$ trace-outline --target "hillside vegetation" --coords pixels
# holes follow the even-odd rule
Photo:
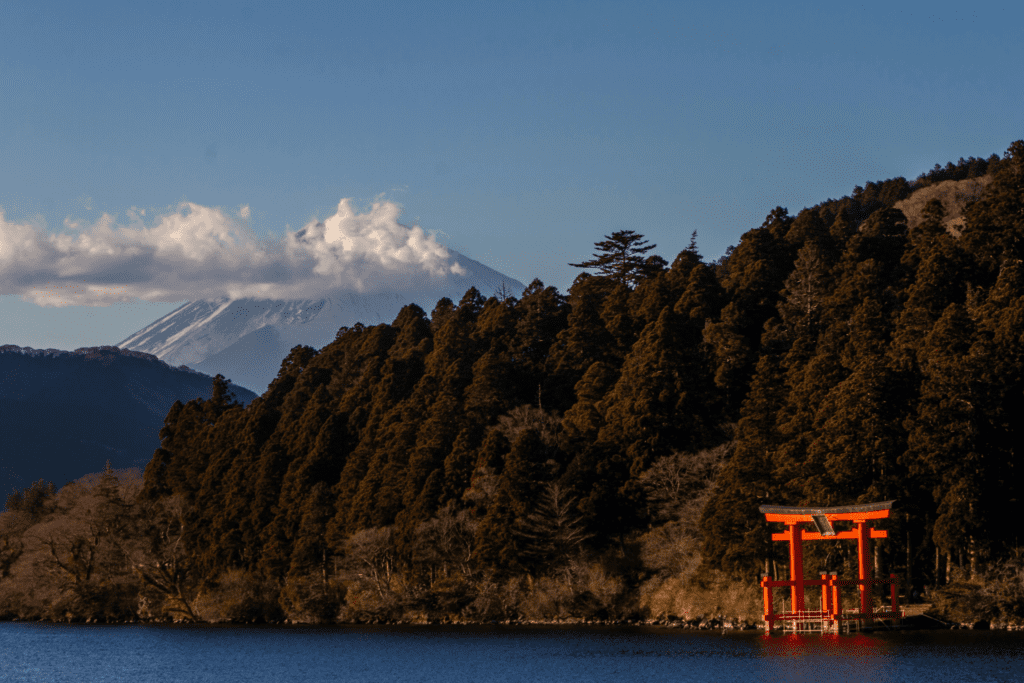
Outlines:
[[[0,347],[0,489],[5,495],[15,489],[22,489],[41,478],[61,486],[88,473],[102,470],[107,460],[116,468],[144,468],[160,442],[159,435],[165,416],[175,401],[211,397],[211,377],[182,367],[174,368],[151,355],[108,346],[80,348],[74,351],[42,350],[6,345]],[[233,385],[231,391],[245,404],[256,398],[254,393]]]
[[[326,348],[294,347],[267,392],[246,407],[233,403],[220,381],[209,400],[177,404],[168,412],[158,448],[140,483],[124,482],[114,471],[57,492],[43,483],[11,499],[0,523],[0,611],[10,616],[178,617],[209,620],[289,619],[303,621],[406,619],[698,618],[718,614],[755,619],[758,572],[785,573],[785,549],[774,548],[758,504],[837,505],[895,499],[897,509],[875,559],[917,587],[935,588],[1007,573],[1017,552],[1024,394],[1024,142],[1014,142],[1004,157],[950,164],[910,183],[901,177],[854,188],[852,195],[791,214],[779,206],[720,260],[708,264],[692,244],[668,263],[635,233],[622,230],[597,243],[597,252],[566,295],[535,280],[519,297],[485,298],[472,289],[458,302],[442,299],[430,313],[408,305],[390,325],[344,327]],[[961,197],[962,229],[947,230],[947,206],[939,195],[917,207],[916,193],[983,176],[976,201]],[[856,567],[852,546],[808,544],[806,566]],[[1013,616],[1021,603],[1010,588],[991,604],[995,615]]]

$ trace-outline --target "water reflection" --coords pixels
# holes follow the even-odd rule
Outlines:
[[[901,680],[896,674],[896,659],[893,646],[880,638],[863,634],[851,635],[816,635],[792,634],[781,636],[764,636],[757,640],[760,670],[763,680],[796,683],[815,681],[874,681],[883,682]]]
[[[758,680],[799,682],[808,681],[905,681],[925,683],[967,683],[977,681],[1024,681],[1024,633],[953,631],[910,631],[852,635],[798,635],[759,637],[754,644]]]

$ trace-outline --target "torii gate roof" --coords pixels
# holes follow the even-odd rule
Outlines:
[[[851,521],[888,518],[894,500],[875,503],[833,507],[797,507],[764,505],[759,507],[759,511],[766,515],[766,522],[815,522],[814,517],[823,517],[831,522],[835,520]]]

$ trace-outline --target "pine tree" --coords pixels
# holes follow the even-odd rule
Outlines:
[[[910,275],[902,259],[908,243],[906,221],[902,212],[896,209],[880,209],[865,220],[856,234],[850,238],[841,260],[836,269],[836,286],[824,316],[826,324],[842,324],[865,299],[872,298],[878,302],[887,327],[895,324]]]
[[[1010,145],[998,170],[978,201],[972,203],[964,211],[965,227],[962,238],[966,249],[975,254],[989,272],[990,282],[994,281],[999,269],[1005,262],[1024,259],[1024,141],[1018,140]]]
[[[293,550],[291,554],[288,572],[289,576],[305,576],[311,574],[317,575],[326,587],[328,571],[328,560],[332,552],[326,540],[326,526],[335,511],[329,488],[324,482],[317,482],[306,493],[301,501],[296,500],[294,503],[299,513],[299,520],[292,542]]]
[[[562,421],[564,447],[571,452],[576,452],[587,444],[594,442],[604,424],[608,403],[604,400],[609,391],[614,387],[620,373],[613,365],[598,361],[590,366],[575,387],[576,402],[565,414]]]
[[[767,525],[758,520],[757,507],[764,504],[784,504],[792,501],[780,499],[780,487],[776,479],[773,458],[781,440],[776,424],[776,416],[782,409],[786,395],[781,351],[777,346],[777,334],[764,347],[766,352],[761,357],[736,430],[735,451],[718,476],[715,490],[703,512],[701,520],[702,538],[701,542],[702,568],[722,570],[735,576],[749,576],[764,569],[773,552]]]
[[[569,494],[556,482],[549,482],[543,486],[533,508],[520,521],[517,531],[521,551],[520,558],[528,565],[552,572],[579,554],[585,541],[589,538],[582,515],[576,509],[577,498]]]
[[[522,544],[518,539],[516,530],[530,512],[544,483],[551,477],[547,463],[551,449],[543,440],[538,430],[530,429],[521,433],[512,445],[512,449],[507,457],[487,513],[477,530],[477,541],[482,561],[494,568],[501,568],[506,571],[519,567],[525,560],[522,554]]]
[[[538,280],[534,280],[524,293],[515,310],[516,315],[515,332],[509,350],[517,379],[517,389],[523,392],[537,390],[541,395],[540,400],[554,408],[563,410],[571,404],[567,389],[560,381],[551,381],[545,370],[558,334],[566,328],[569,309],[566,298],[553,287],[546,287]]]
[[[470,482],[480,446],[484,436],[484,429],[480,425],[471,423],[460,430],[451,450],[446,456],[444,462],[444,482],[439,504],[443,505],[447,503],[461,500],[464,492],[469,488]]]
[[[691,450],[704,444],[711,438],[718,421],[717,402],[712,380],[705,370],[707,366],[702,350],[701,330],[704,320],[696,323],[682,314],[666,309],[643,333],[624,362],[622,372],[614,389],[607,397],[609,407],[599,440],[618,445],[628,453],[634,475],[647,468],[652,461],[674,449]]]
[[[981,458],[977,465],[982,507],[978,515],[985,521],[974,558],[981,559],[980,551],[990,549],[998,553],[1013,553],[1011,539],[1016,537],[1015,517],[1024,487],[1024,474],[1020,463],[1024,430],[1019,419],[1024,409],[1024,287],[1024,267],[1020,261],[1004,263],[996,283],[983,303],[969,309],[976,318],[977,330],[970,352],[978,388],[976,394],[984,420],[980,423]]]
[[[326,526],[334,511],[329,488],[322,481],[312,487],[299,509],[299,522],[293,542],[293,549],[286,579],[280,600],[287,612],[306,621],[330,623],[336,618],[341,597],[331,584],[333,550],[327,541]]]
[[[820,330],[821,315],[829,295],[832,283],[830,269],[826,260],[817,244],[812,242],[799,249],[793,271],[786,280],[779,307],[780,316],[792,338],[802,337],[810,342],[815,341]]]
[[[642,235],[630,230],[621,230],[605,236],[605,240],[595,243],[596,250],[592,259],[579,263],[570,263],[569,265],[580,268],[596,268],[602,276],[613,279],[625,286],[632,288],[651,274],[652,269],[643,255],[657,246],[652,244],[648,245]]]
[[[810,446],[821,434],[820,407],[828,395],[849,376],[850,371],[842,365],[838,346],[826,342],[816,345],[802,336],[793,341],[783,358],[785,402],[775,416],[774,430],[780,442],[773,450],[774,476],[779,483],[779,496],[792,503],[804,502],[808,491],[813,491],[815,486],[821,486],[823,491],[832,487],[822,464],[809,459]],[[807,504],[816,505],[816,499],[806,499]]]
[[[570,290],[568,302],[570,309],[566,321],[567,327],[558,332],[546,364],[546,371],[555,386],[555,391],[571,405],[573,387],[580,381],[586,371],[596,362],[615,363],[615,359],[621,358],[620,351],[601,316],[605,301],[617,287],[615,283],[604,278],[594,277],[585,273],[578,276]]]
[[[476,419],[485,421],[490,416],[502,413],[520,400],[527,378],[520,373],[510,348],[512,342],[516,320],[514,313],[506,303],[490,299],[478,317],[473,334],[478,349],[483,353],[473,361],[471,372],[472,378],[465,390],[465,409],[474,415]]]
[[[776,207],[766,218],[761,227],[749,231],[742,236],[739,245],[729,255],[727,275],[723,283],[727,301],[718,320],[708,324],[704,334],[714,353],[716,383],[726,394],[730,412],[735,416],[747,391],[760,355],[760,345],[766,322],[775,316],[777,303],[793,265],[794,248],[785,240],[793,221],[784,207]]]
[[[923,377],[916,414],[908,418],[908,452],[905,458],[912,475],[923,479],[932,489],[938,514],[933,531],[933,541],[942,552],[955,555],[968,548],[983,530],[983,518],[980,500],[982,493],[979,480],[984,449],[981,432],[983,415],[979,414],[982,400],[970,355],[975,326],[963,305],[951,304],[928,335],[919,355]]]
[[[900,499],[905,473],[897,461],[907,445],[902,423],[908,400],[900,390],[895,376],[880,359],[863,361],[848,378],[833,389],[821,404],[818,413],[819,434],[809,449],[807,469],[820,474],[807,480],[803,493],[805,501],[822,506]]]
[[[396,515],[394,529],[395,544],[398,554],[407,565],[413,561],[417,539],[417,529],[432,518],[439,508],[439,503],[443,492],[444,470],[439,468],[430,472],[415,498],[408,502],[404,509]]]

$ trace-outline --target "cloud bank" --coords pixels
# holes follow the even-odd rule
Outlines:
[[[236,214],[187,202],[145,224],[143,211],[130,211],[128,225],[120,225],[108,214],[89,227],[66,219],[66,232],[55,234],[41,226],[7,221],[0,209],[0,294],[14,295],[43,306],[93,305],[100,306],[138,299],[159,303],[222,297],[276,299],[305,298],[329,291],[405,291],[435,287],[448,277],[468,274],[451,252],[419,227],[400,224],[401,207],[389,201],[377,201],[364,213],[356,213],[349,199],[343,199],[332,216],[321,222],[314,221],[280,239],[258,239],[247,226],[250,208],[243,205]]]

